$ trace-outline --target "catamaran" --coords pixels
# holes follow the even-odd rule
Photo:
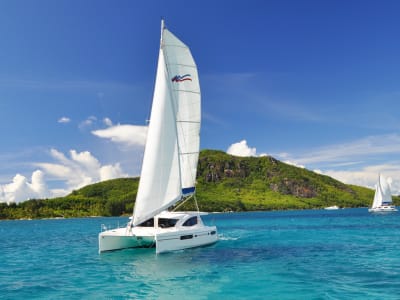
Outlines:
[[[126,227],[103,231],[99,235],[99,252],[138,247],[155,247],[158,253],[208,245],[218,241],[217,226],[206,226],[203,222],[201,216],[207,213],[199,212],[195,194],[195,184],[200,145],[201,101],[200,87],[197,68],[189,48],[166,28],[162,19],[161,26],[161,36],[157,70],[152,107],[139,184],[133,215]],[[167,211],[174,205],[189,198],[194,200],[198,211],[190,212]]]
[[[374,198],[372,206],[369,210],[369,212],[378,213],[389,212],[393,212],[397,211],[396,207],[392,204],[392,197],[390,187],[385,177],[380,174],[379,175],[378,181],[376,185]]]

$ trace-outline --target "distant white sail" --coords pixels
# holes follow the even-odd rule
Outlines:
[[[152,109],[141,174],[134,212],[133,224],[137,225],[161,212],[180,200],[183,195],[194,193],[200,142],[201,100],[200,89],[197,69],[189,48],[162,25],[161,41]]]
[[[379,207],[383,205],[389,205],[392,203],[392,199],[390,187],[385,177],[380,174],[379,177],[378,181],[376,185],[374,198],[372,206],[372,208],[376,208]]]

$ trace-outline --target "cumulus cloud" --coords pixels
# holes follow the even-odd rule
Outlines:
[[[105,129],[96,130],[92,131],[92,134],[98,137],[108,139],[116,143],[127,146],[144,146],[146,139],[148,126],[126,125],[122,125],[118,124],[118,125],[111,126]]]
[[[11,183],[6,184],[0,186],[0,202],[4,202],[9,203],[15,202],[15,203],[19,202],[33,198],[44,198],[50,195],[44,179],[44,174],[41,170],[37,170],[32,173],[30,182],[25,176],[20,174],[16,174],[13,179]]]
[[[50,155],[54,162],[46,162],[34,164],[40,169],[33,172],[30,180],[21,174],[16,174],[11,183],[0,185],[0,202],[15,203],[27,200],[31,198],[40,198],[40,199],[65,195],[73,190],[78,189],[86,185],[105,180],[129,176],[124,173],[119,163],[114,164],[102,165],[97,158],[88,151],[77,152],[76,150],[69,150],[69,156],[55,149],[50,149]],[[53,188],[49,188],[50,183],[57,182],[61,184],[61,187]]]
[[[126,176],[122,171],[122,170],[119,163],[118,163],[114,165],[110,165],[102,166],[99,171],[100,179],[100,181],[108,180],[120,177],[122,177]]]
[[[104,180],[129,176],[123,172],[119,164],[109,165],[101,165],[97,158],[92,155],[89,151],[78,152],[75,150],[70,150],[68,158],[61,152],[55,149],[51,149],[50,154],[56,162],[54,163],[41,163],[36,164],[43,169],[45,173],[50,175],[56,180],[61,180],[66,182],[66,189],[70,191],[84,186],[90,184]]]
[[[256,156],[256,148],[252,148],[247,145],[247,141],[246,140],[242,140],[242,141],[233,144],[227,149],[227,153],[236,156],[246,157],[251,156]]]
[[[58,119],[58,123],[68,123],[72,120],[70,118],[63,116],[65,117],[60,117],[62,118]]]

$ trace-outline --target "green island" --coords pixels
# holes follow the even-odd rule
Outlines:
[[[374,194],[373,190],[363,187],[345,184],[328,176],[318,174],[309,170],[286,164],[270,156],[258,157],[236,157],[217,150],[202,150],[200,154],[197,173],[197,191],[196,196],[200,211],[213,212],[303,209],[321,209],[328,206],[336,205],[343,208],[366,207],[371,205]],[[0,203],[0,219],[70,218],[75,217],[104,216],[119,216],[132,214],[138,186],[139,178],[120,178],[89,185],[73,192],[64,197],[48,199],[32,199],[16,204]],[[186,201],[179,210],[191,210],[195,209],[193,201]],[[400,196],[393,196],[394,205],[400,205]]]

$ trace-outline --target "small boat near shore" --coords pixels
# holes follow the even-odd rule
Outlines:
[[[340,207],[336,205],[327,207],[323,208],[326,210],[336,210],[340,209]]]

